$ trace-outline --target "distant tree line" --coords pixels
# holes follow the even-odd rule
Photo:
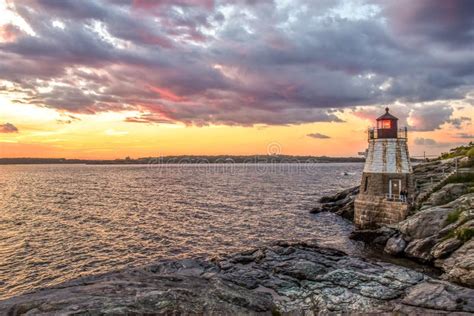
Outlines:
[[[0,158],[0,164],[201,164],[212,163],[210,164],[223,163],[321,163],[340,162],[344,163],[351,162],[363,162],[366,160],[362,157],[339,157],[317,156],[301,156],[279,155],[265,155],[243,156],[222,155],[214,156],[207,156],[175,156],[153,157],[146,157],[134,159],[129,157],[124,159],[104,160],[67,159],[63,158]]]

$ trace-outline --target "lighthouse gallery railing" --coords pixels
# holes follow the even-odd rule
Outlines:
[[[369,140],[373,139],[377,139],[379,138],[378,131],[376,128],[369,128],[368,131],[368,138]],[[397,131],[397,138],[402,139],[407,139],[407,128],[405,127],[403,128],[399,128]]]

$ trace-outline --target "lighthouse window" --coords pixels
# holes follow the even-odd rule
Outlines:
[[[382,123],[382,129],[390,129],[391,127],[391,121],[389,120],[383,120]]]
[[[368,175],[365,180],[364,188],[364,192],[366,192],[368,188],[368,183],[369,179]]]

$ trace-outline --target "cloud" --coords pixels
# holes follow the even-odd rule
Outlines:
[[[472,120],[471,118],[462,116],[463,117],[455,118],[451,119],[446,122],[449,123],[453,125],[456,129],[461,129],[463,124],[463,123],[468,122],[470,123]]]
[[[465,143],[463,142],[440,142],[434,139],[428,138],[423,138],[419,137],[421,138],[415,138],[414,143],[415,145],[420,146],[429,147],[433,147],[438,149],[442,149],[444,150],[458,146],[465,145]]]
[[[463,122],[470,121],[470,119],[466,117],[458,118],[451,118],[454,111],[452,106],[443,102],[423,102],[425,103],[405,104],[401,104],[389,105],[390,113],[397,117],[399,119],[398,124],[399,127],[407,127],[412,131],[433,131],[441,128],[443,124],[450,123],[456,126],[460,126]],[[368,120],[373,124],[375,124],[375,119],[384,113],[384,106],[370,106],[368,107],[360,107],[354,110],[353,113],[357,117]]]
[[[436,141],[436,140],[428,138],[415,138],[414,142],[416,146],[417,145],[430,146],[435,146],[440,144]]]
[[[18,102],[56,109],[61,113],[79,113],[92,115],[102,112],[136,111],[141,113],[126,120],[130,122],[160,123],[165,122],[202,126],[212,124],[241,125],[247,126],[258,124],[282,125],[334,121],[342,121],[334,114],[335,110],[384,104],[400,104],[398,114],[401,123],[411,122],[417,131],[433,130],[452,120],[451,124],[458,125],[448,100],[463,100],[474,87],[474,57],[472,50],[474,27],[471,17],[474,13],[472,2],[456,0],[440,5],[427,0],[413,1],[315,1],[304,0],[286,1],[170,0],[162,1],[140,0],[62,0],[18,0],[10,3],[10,8],[28,27],[10,24],[1,26],[0,57],[0,80],[9,83],[6,93],[15,92]]]
[[[332,138],[328,136],[320,133],[309,133],[311,134],[307,134],[307,136],[312,138],[319,139],[327,139]]]
[[[474,139],[474,134],[462,133],[457,133],[456,136],[457,138],[468,139]]]
[[[18,133],[19,131],[17,127],[10,123],[6,123],[4,124],[0,124],[0,133]]]
[[[12,42],[16,40],[20,35],[21,37],[22,32],[17,26],[10,24],[6,24],[4,25],[0,25],[0,43],[3,42]]]
[[[420,0],[416,1],[404,0],[398,0],[396,1],[387,1],[385,5],[385,12],[389,22],[394,27],[395,31],[402,35],[417,38],[418,40],[442,42],[451,45],[470,45],[474,40],[474,35],[472,31],[474,27],[474,22],[471,15],[474,11],[474,3],[469,0],[455,0],[439,2],[435,2],[428,0]]]
[[[409,120],[411,123],[412,129],[418,131],[432,131],[440,128],[444,123],[450,122],[450,118],[453,113],[453,108],[449,105],[441,103],[434,103],[436,104],[422,105],[414,107],[410,113]]]

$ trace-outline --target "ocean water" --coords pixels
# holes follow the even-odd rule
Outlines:
[[[323,245],[337,248],[352,254],[361,253],[360,246],[346,238],[352,229],[350,223],[332,214],[308,214],[319,197],[358,184],[360,180],[363,163],[329,163],[325,164],[278,164],[258,165],[254,164],[115,166],[69,165],[34,165],[0,166],[0,299],[48,286],[82,276],[115,270],[131,265],[143,265],[162,259],[204,256],[210,257],[238,251],[277,240],[295,240],[316,239]]]

